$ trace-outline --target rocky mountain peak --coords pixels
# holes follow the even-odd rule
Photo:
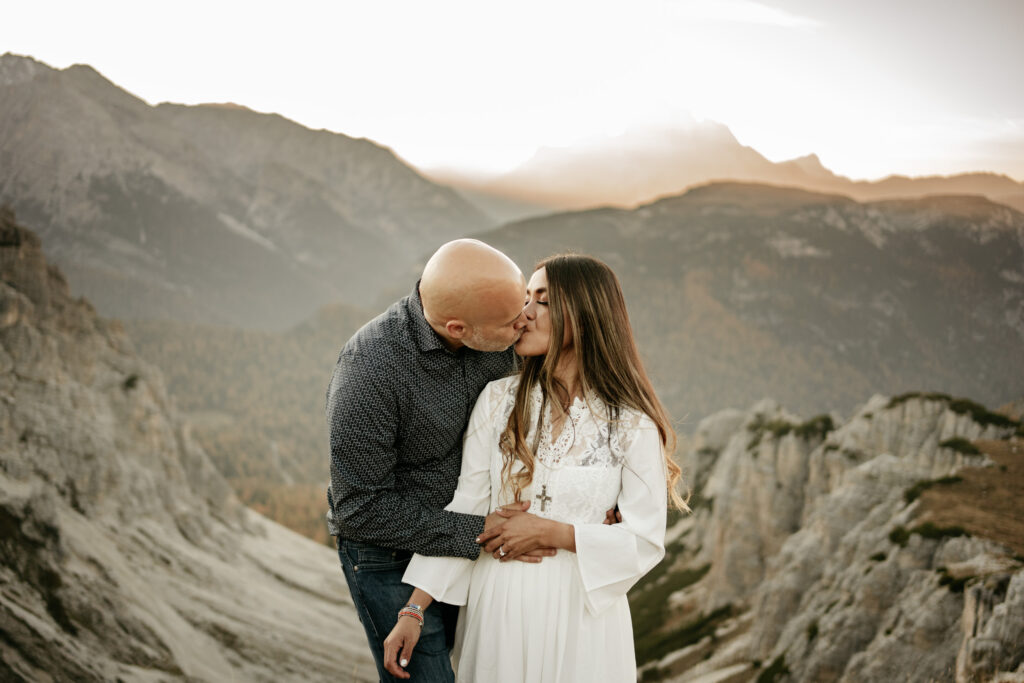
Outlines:
[[[52,69],[46,65],[30,57],[8,52],[0,56],[0,86],[12,85],[32,80],[38,74]]]

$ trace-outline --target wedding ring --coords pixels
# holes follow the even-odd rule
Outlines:
[[[499,549],[499,554],[502,558],[503,557],[507,554],[505,550],[504,552],[503,546],[500,546]]]

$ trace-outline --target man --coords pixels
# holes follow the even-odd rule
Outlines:
[[[412,553],[476,558],[481,550],[475,538],[505,519],[493,512],[488,518],[443,511],[454,495],[461,464],[462,435],[478,395],[488,382],[508,375],[516,368],[512,348],[526,323],[522,316],[526,288],[523,274],[510,258],[480,241],[464,239],[446,243],[430,258],[414,291],[358,331],[342,349],[326,395],[331,451],[331,482],[328,492],[330,534],[337,537],[339,555],[353,600],[367,634],[382,682],[397,680],[384,669],[382,644],[413,591],[400,581]],[[453,637],[457,608],[441,604],[427,611],[416,655],[406,671],[417,680],[427,682],[454,680],[447,649]],[[536,562],[555,551],[539,551],[524,561]]]

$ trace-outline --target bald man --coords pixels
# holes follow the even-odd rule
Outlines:
[[[326,395],[331,447],[328,525],[337,542],[339,555],[352,598],[368,637],[382,682],[398,680],[384,669],[382,645],[413,589],[400,581],[413,552],[475,559],[481,550],[475,539],[481,532],[504,519],[493,513],[486,518],[443,510],[453,497],[461,466],[462,435],[478,395],[487,383],[515,371],[514,345],[524,326],[525,277],[506,255],[477,240],[458,240],[443,245],[429,260],[414,291],[358,331],[342,348]],[[454,633],[457,608],[440,604],[441,609],[427,609],[421,638],[405,675],[426,683],[454,680],[448,653]]]

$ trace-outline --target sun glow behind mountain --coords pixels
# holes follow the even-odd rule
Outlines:
[[[0,48],[29,54],[58,67],[83,61],[149,102],[239,102],[260,111],[278,112],[301,123],[380,141],[417,166],[498,173],[518,166],[543,147],[571,146],[585,140],[694,120],[726,124],[739,141],[775,161],[816,153],[828,169],[853,178],[876,178],[895,173],[918,175],[988,170],[1024,179],[1024,94],[1012,84],[1024,81],[1024,4],[991,0],[960,7],[923,1],[814,3],[807,0],[638,0],[627,5],[609,0],[497,3],[471,1],[344,3],[297,2],[286,14],[277,5],[184,1],[169,9],[120,1],[95,4],[41,2],[12,7],[0,30]]]

